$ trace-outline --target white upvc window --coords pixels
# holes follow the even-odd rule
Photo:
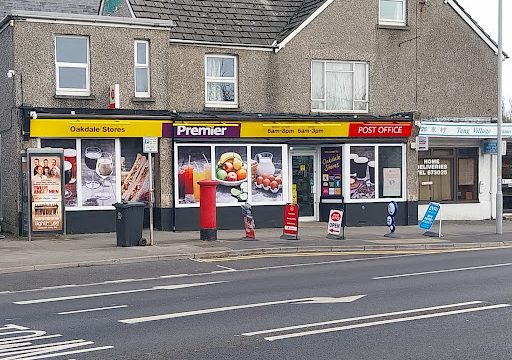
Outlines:
[[[89,38],[82,36],[63,36],[59,35],[55,37],[55,57],[56,79],[56,95],[85,96],[90,95],[90,70],[89,47]]]
[[[205,55],[205,107],[220,107],[233,108],[238,107],[238,94],[237,71],[237,57],[229,55]]]
[[[344,61],[329,61],[313,60],[311,68],[311,110],[314,112],[335,112],[368,113],[368,63],[364,62]]]
[[[389,25],[406,26],[406,0],[379,0],[379,24],[385,25]]]
[[[135,97],[150,97],[150,80],[149,49],[149,41],[141,40],[136,40],[134,44],[134,67],[135,89]]]

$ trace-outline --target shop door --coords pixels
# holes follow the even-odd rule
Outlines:
[[[317,220],[316,182],[316,166],[315,162],[316,154],[313,152],[308,153],[302,152],[300,153],[292,153],[291,156],[292,188],[291,188],[292,200],[295,200],[299,208],[299,212],[300,220],[304,221],[311,220]]]

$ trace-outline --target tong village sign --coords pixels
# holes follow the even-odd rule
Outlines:
[[[422,122],[420,127],[419,136],[446,137],[456,137],[479,138],[496,138],[497,134],[497,127],[496,123],[451,123],[445,122],[441,123],[431,122]],[[503,124],[503,137],[508,137],[512,138],[512,123]]]

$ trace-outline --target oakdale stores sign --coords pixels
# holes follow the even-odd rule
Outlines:
[[[96,119],[32,119],[30,125],[30,133],[31,137],[53,138],[57,137],[62,138],[97,138],[134,137],[166,137],[166,128],[171,126],[171,120],[118,120]],[[170,137],[170,130],[167,136]]]

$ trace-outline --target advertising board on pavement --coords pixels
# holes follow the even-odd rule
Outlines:
[[[328,233],[327,237],[329,238],[340,239],[344,239],[341,235],[342,225],[342,221],[344,213],[343,210],[334,209],[330,210],[328,225]]]
[[[284,217],[283,234],[280,239],[293,239],[298,240],[298,221],[299,213],[298,215],[299,210],[297,205],[289,203],[285,205],[284,213]]]

